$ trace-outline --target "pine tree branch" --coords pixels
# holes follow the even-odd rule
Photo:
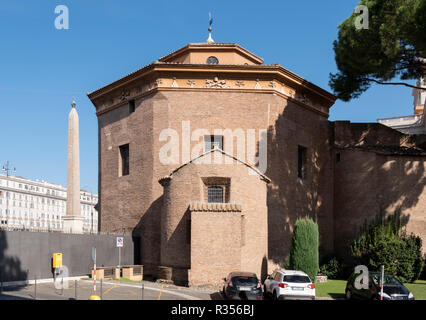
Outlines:
[[[399,82],[384,82],[377,80],[369,78],[362,78],[362,80],[364,80],[377,83],[377,84],[386,85],[400,85],[416,89],[422,90],[426,90],[426,88],[424,87],[420,87],[408,84],[409,83]]]

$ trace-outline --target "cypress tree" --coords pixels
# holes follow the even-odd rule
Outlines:
[[[312,281],[315,281],[319,266],[319,256],[318,249],[319,237],[318,226],[316,222],[309,218],[299,219],[295,222],[292,240],[292,244],[290,252],[290,268],[294,270],[299,270],[308,274]]]

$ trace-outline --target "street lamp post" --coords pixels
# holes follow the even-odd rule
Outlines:
[[[9,200],[8,195],[10,195],[10,193],[8,192],[8,188],[9,174],[10,176],[9,172],[15,173],[16,172],[16,168],[14,166],[13,170],[10,166],[9,161],[6,161],[8,162],[4,165],[3,166],[2,171],[6,172],[6,224],[8,223],[9,217]]]

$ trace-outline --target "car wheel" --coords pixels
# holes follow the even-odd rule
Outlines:
[[[346,289],[345,296],[347,300],[351,300],[352,298],[352,294],[350,290]]]

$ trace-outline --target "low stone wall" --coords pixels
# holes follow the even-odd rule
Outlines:
[[[100,268],[97,268],[96,271],[96,277],[98,280],[103,279],[119,279],[120,277],[120,269],[117,267],[104,267]],[[94,278],[94,270],[92,267],[91,274],[92,278]]]
[[[327,276],[319,276],[319,275],[315,277],[315,283],[323,283],[327,282]]]
[[[143,266],[141,265],[135,265],[133,266],[122,266],[122,277],[125,278],[135,281],[141,281],[143,277]]]

